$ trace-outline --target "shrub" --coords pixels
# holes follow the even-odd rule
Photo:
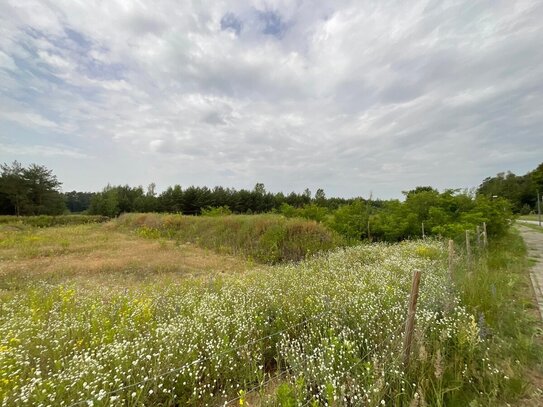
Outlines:
[[[225,205],[225,206],[214,207],[210,207],[202,209],[201,215],[204,216],[222,216],[229,215],[233,214],[229,207]]]

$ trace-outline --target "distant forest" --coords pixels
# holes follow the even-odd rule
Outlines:
[[[78,191],[60,192],[61,183],[51,170],[33,163],[26,168],[16,161],[11,164],[2,164],[0,176],[0,215],[51,215],[67,213],[84,213],[105,215],[110,217],[129,212],[168,212],[194,215],[201,214],[204,209],[215,207],[224,207],[235,213],[264,213],[277,209],[285,203],[294,207],[301,207],[314,203],[330,209],[336,209],[340,206],[351,203],[359,198],[346,199],[342,198],[327,198],[323,190],[319,188],[314,195],[307,189],[301,193],[292,192],[288,194],[267,192],[263,184],[257,183],[252,190],[227,188],[218,186],[213,188],[192,186],[183,189],[179,184],[168,188],[160,194],[155,193],[155,184],[151,184],[147,188],[124,185],[114,186],[108,185],[100,192],[82,192]]]
[[[308,189],[301,193],[292,192],[288,194],[267,192],[263,183],[257,183],[252,190],[227,188],[219,186],[213,188],[193,186],[182,188],[179,184],[169,188],[157,195],[154,183],[147,187],[115,186],[108,185],[100,192],[60,192],[61,183],[50,169],[33,163],[26,168],[16,161],[11,164],[1,164],[0,185],[0,214],[21,215],[61,214],[67,212],[97,214],[113,217],[125,212],[167,212],[197,215],[211,208],[221,208],[225,211],[233,213],[264,213],[274,211],[289,213],[289,208],[311,208],[318,213],[318,208],[324,208],[328,211],[334,211],[343,206],[353,204],[357,202],[368,203],[366,199],[358,197],[348,199],[332,197],[327,197],[323,189],[318,189],[314,194]],[[475,194],[489,198],[504,198],[510,201],[512,212],[526,214],[536,210],[537,190],[543,191],[543,162],[534,170],[524,175],[518,176],[510,172],[498,174],[494,177],[486,178],[478,188]],[[394,201],[371,200],[370,206],[378,210]],[[419,190],[433,190],[429,187],[419,187]]]
[[[107,186],[100,192],[60,192],[61,183],[50,169],[33,163],[26,168],[16,161],[11,164],[2,164],[0,176],[0,215],[54,215],[66,213],[84,213],[114,217],[126,212],[166,212],[190,215],[236,213],[242,214],[276,212],[289,217],[303,217],[320,221],[344,218],[342,224],[352,223],[352,231],[342,233],[371,238],[371,233],[366,224],[371,219],[374,224],[391,222],[395,219],[397,229],[409,219],[409,225],[403,227],[409,237],[422,222],[438,228],[452,220],[458,221],[462,207],[464,219],[469,211],[479,215],[485,212],[489,202],[493,205],[498,200],[506,200],[508,208],[514,213],[527,214],[537,209],[537,190],[543,192],[543,163],[525,175],[516,175],[509,172],[486,178],[478,188],[474,195],[456,190],[449,190],[441,193],[430,187],[420,187],[404,193],[406,199],[403,203],[398,200],[374,200],[357,197],[348,199],[329,197],[320,188],[314,194],[308,189],[300,193],[292,192],[288,194],[267,192],[264,184],[257,183],[252,190],[217,187],[212,188],[193,186],[183,188],[179,185],[171,186],[158,195],[155,190],[155,185],[131,187],[127,185]],[[472,222],[465,219],[461,222]]]

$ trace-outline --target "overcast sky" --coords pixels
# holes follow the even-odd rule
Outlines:
[[[146,185],[155,181],[160,191],[172,184],[249,188],[262,181],[268,190],[289,192],[323,188],[328,196],[349,196],[400,197],[400,191],[424,184],[440,188],[476,186],[486,177],[508,169],[521,175],[543,162],[543,1],[381,1],[143,1],[5,0],[0,3],[0,162],[40,163],[54,170],[66,190],[99,190],[107,184]]]

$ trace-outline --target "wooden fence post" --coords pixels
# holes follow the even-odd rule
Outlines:
[[[419,270],[415,270],[413,275],[412,286],[409,300],[408,309],[408,314],[405,327],[404,343],[403,350],[403,364],[406,369],[408,365],[410,357],[414,328],[414,324],[416,308],[418,298],[420,281],[421,273]]]
[[[453,271],[454,251],[454,242],[451,238],[448,242],[448,268],[450,277],[452,278]]]
[[[480,238],[481,235],[480,230],[480,226],[478,225],[476,226],[477,242],[477,247],[480,247],[481,243],[481,239]]]
[[[470,241],[469,230],[466,230],[465,232],[466,244],[466,258],[468,271],[470,270],[471,266],[471,256]]]
[[[424,222],[422,222],[422,238],[425,239],[425,235]]]
[[[488,245],[487,235],[487,231],[486,222],[483,222],[483,244],[486,249],[487,243]]]

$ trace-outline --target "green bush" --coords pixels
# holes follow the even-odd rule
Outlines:
[[[510,202],[502,198],[491,199],[484,196],[478,196],[474,197],[466,193],[450,190],[441,193],[428,187],[420,187],[407,193],[405,201],[393,200],[381,202],[373,207],[369,204],[360,200],[342,206],[334,212],[329,223],[331,227],[343,236],[349,239],[361,240],[365,239],[391,242],[422,237],[422,223],[424,223],[425,236],[439,236],[456,239],[463,237],[466,230],[474,232],[476,228],[486,222],[488,235],[493,237],[504,236],[507,232],[513,218]]]
[[[307,204],[300,208],[297,208],[286,203],[283,203],[279,208],[279,213],[288,218],[301,218],[313,220],[319,222],[325,221],[329,213],[328,208],[320,206],[316,204]]]
[[[225,205],[225,206],[214,207],[210,207],[202,209],[201,215],[204,216],[222,216],[229,215],[233,214],[229,207]]]

